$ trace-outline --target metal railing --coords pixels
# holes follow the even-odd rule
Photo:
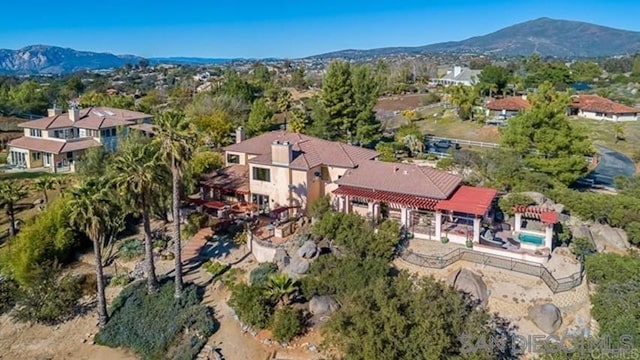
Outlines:
[[[415,253],[402,245],[399,250],[399,256],[402,260],[414,265],[430,268],[438,269],[442,269],[447,267],[458,261],[466,261],[516,272],[540,278],[550,289],[554,293],[558,293],[570,290],[578,286],[582,283],[584,272],[583,262],[580,260],[580,270],[572,275],[557,279],[552,274],[544,265],[527,261],[514,259],[502,256],[483,253],[475,251],[471,249],[460,248],[441,256],[434,256]]]
[[[433,141],[450,141],[451,143],[463,145],[482,147],[489,148],[498,148],[501,146],[496,143],[492,143],[476,141],[460,139],[449,138],[426,135],[424,140]]]

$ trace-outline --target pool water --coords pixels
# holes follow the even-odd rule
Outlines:
[[[531,234],[519,233],[518,235],[518,239],[522,242],[537,245],[544,245],[544,237],[539,236]]]

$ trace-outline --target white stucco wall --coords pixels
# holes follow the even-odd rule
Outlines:
[[[637,114],[606,114],[580,110],[578,116],[589,119],[601,120],[614,121],[637,121]]]

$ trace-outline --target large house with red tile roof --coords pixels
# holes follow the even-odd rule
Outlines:
[[[486,114],[488,116],[502,116],[507,119],[514,116],[518,115],[520,112],[530,108],[530,104],[526,97],[505,97],[503,98],[494,100],[487,103],[485,107],[487,111]]]
[[[106,151],[113,151],[116,147],[120,133],[127,131],[129,127],[149,125],[152,115],[127,110],[104,107],[94,107],[82,109],[73,106],[66,114],[59,109],[49,109],[48,116],[44,118],[28,121],[18,125],[24,129],[24,136],[13,140],[8,143],[9,150],[8,163],[13,166],[31,169],[38,168],[46,168],[53,172],[64,171],[73,171],[75,162],[85,150],[94,147],[103,146]]]
[[[615,101],[596,95],[578,95],[574,97],[573,96],[570,108],[570,114],[582,117],[592,119],[614,121],[634,121],[638,120],[638,113],[640,113],[640,109],[615,102]]]
[[[529,247],[482,237],[488,228],[496,229],[493,223],[497,190],[488,188],[465,186],[460,176],[432,168],[415,164],[391,163],[377,160],[378,153],[373,150],[284,131],[274,131],[246,140],[240,127],[236,133],[236,143],[224,148],[227,167],[202,177],[198,204],[211,209],[232,211],[239,204],[251,204],[263,214],[279,214],[283,211],[295,212],[322,196],[329,195],[335,210],[343,212],[357,213],[375,222],[384,219],[394,219],[417,239],[440,241],[444,240],[472,246],[479,251],[541,262],[547,259],[541,249],[551,249],[551,233],[541,232],[536,239],[544,239]],[[554,223],[547,221],[550,230]],[[508,237],[516,236],[508,230]],[[527,232],[518,225],[517,230]]]

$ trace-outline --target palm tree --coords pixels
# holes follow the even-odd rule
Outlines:
[[[98,311],[99,319],[99,326],[102,327],[108,322],[108,315],[106,307],[105,286],[102,257],[102,245],[105,241],[105,234],[109,233],[109,229],[111,219],[114,215],[115,206],[108,192],[108,186],[102,181],[92,180],[88,180],[79,184],[72,189],[69,204],[70,209],[69,220],[70,224],[87,235],[93,244],[95,260],[95,267],[97,282]]]
[[[39,177],[35,182],[35,186],[38,191],[42,191],[44,196],[44,199],[45,203],[48,203],[48,190],[52,190],[54,189],[56,184],[56,180],[53,177],[49,176]]]
[[[0,182],[0,204],[6,211],[6,213],[9,218],[9,234],[11,238],[16,235],[15,217],[15,205],[27,195],[26,187],[22,184],[11,180],[8,180]]]
[[[65,190],[70,181],[70,177],[66,175],[61,175],[63,176],[58,176],[52,179],[54,183],[54,186],[57,186],[60,191],[61,195],[63,192],[63,190]]]
[[[157,291],[159,286],[155,271],[155,266],[153,256],[153,249],[150,220],[150,214],[154,191],[165,181],[163,172],[158,157],[158,149],[151,143],[138,136],[130,135],[128,139],[123,143],[118,154],[114,159],[111,168],[113,184],[118,191],[142,216],[145,248],[145,265],[147,276],[147,286],[149,294]]]
[[[156,127],[156,136],[154,140],[159,144],[160,154],[165,162],[170,166],[172,177],[172,197],[173,229],[175,272],[175,298],[181,298],[183,289],[181,249],[180,216],[180,202],[182,174],[192,156],[196,142],[195,132],[186,118],[181,112],[170,110],[163,113],[157,118]]]
[[[409,150],[413,156],[415,156],[420,153],[424,150],[424,144],[421,139],[420,139],[413,134],[409,134],[409,135],[404,136],[403,141],[405,145]]]
[[[285,299],[295,293],[298,289],[296,282],[284,273],[278,273],[270,276],[267,281],[265,288],[265,292],[268,297],[273,301],[275,301],[277,307],[278,306],[285,303]]]

